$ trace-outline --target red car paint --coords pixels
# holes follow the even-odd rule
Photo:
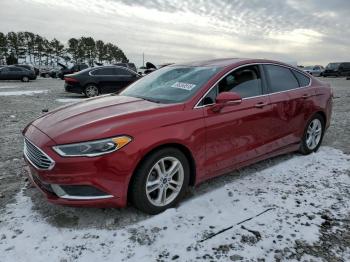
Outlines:
[[[177,146],[186,153],[192,163],[191,184],[196,185],[205,180],[246,165],[281,154],[297,150],[308,119],[319,111],[326,119],[326,127],[329,126],[332,107],[331,88],[326,84],[312,77],[310,86],[279,93],[268,94],[243,100],[240,104],[223,108],[216,113],[211,106],[195,108],[196,105],[207,91],[225,74],[242,65],[269,63],[291,67],[275,61],[246,59],[223,59],[187,64],[193,66],[223,66],[222,70],[214,76],[188,101],[178,104],[158,104],[136,98],[123,96],[107,96],[89,99],[86,101],[63,107],[48,113],[29,124],[23,131],[23,135],[55,161],[53,170],[38,170],[27,161],[31,171],[31,175],[48,184],[69,185],[91,185],[113,196],[113,198],[93,200],[67,200],[49,192],[35,183],[52,203],[76,206],[114,207],[124,207],[127,203],[129,183],[134,172],[141,160],[153,150],[168,145]],[[98,157],[62,157],[53,150],[51,146],[108,138],[117,135],[127,135],[132,137],[133,141],[118,151]]]

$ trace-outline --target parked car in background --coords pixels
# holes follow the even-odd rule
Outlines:
[[[305,72],[309,73],[310,75],[317,76],[322,76],[324,71],[324,67],[320,65],[316,65],[312,66],[307,66],[301,69]]]
[[[51,69],[49,68],[45,69],[41,69],[40,72],[40,76],[46,78],[50,78],[48,77],[55,78],[57,77],[57,73],[58,69],[52,68]]]
[[[139,79],[119,94],[90,99],[55,110],[30,123],[23,131],[25,140],[24,155],[31,172],[30,178],[47,197],[50,202],[74,206],[123,207],[129,202],[144,212],[156,214],[176,205],[185,194],[188,187],[196,185],[206,180],[271,157],[296,151],[307,154],[317,151],[321,144],[324,133],[330,124],[332,107],[332,91],[329,85],[294,67],[280,62],[260,59],[217,59],[213,60],[167,66]],[[82,73],[100,73],[113,68],[101,68],[94,71],[87,70]]]
[[[66,92],[70,92],[75,93],[84,94],[88,97],[92,97],[97,96],[101,94],[118,92],[127,86],[131,83],[137,80],[140,76],[136,72],[125,67],[117,66],[101,66],[87,69],[74,74],[66,75],[64,79],[65,79],[65,88]]]
[[[143,75],[144,75],[146,70],[147,70],[147,67],[143,66],[139,67],[137,70],[138,74]]]
[[[335,77],[344,76],[350,76],[350,62],[338,62],[334,63],[329,63],[326,67],[323,73],[324,78],[325,77],[330,76],[337,76]]]
[[[0,68],[0,80],[20,80],[23,82],[29,82],[27,81],[32,80],[36,79],[36,77],[35,73],[31,70],[26,69],[26,68],[14,66],[8,66]]]
[[[89,66],[85,64],[76,64],[69,68],[66,66],[60,63],[57,64],[60,66],[61,66],[61,70],[58,71],[57,76],[59,78],[63,80],[65,75],[70,74],[81,71],[82,70],[87,69]]]
[[[39,69],[33,66],[34,65],[24,64],[14,64],[14,66],[19,67],[25,68],[25,69],[33,71],[33,72],[35,75],[35,80],[36,78],[39,74]]]
[[[138,72],[137,71],[136,67],[134,63],[116,63],[113,65],[125,67],[130,69],[134,71],[134,72]]]

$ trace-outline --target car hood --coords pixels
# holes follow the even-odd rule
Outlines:
[[[103,138],[116,135],[116,132],[122,132],[126,130],[124,127],[131,122],[154,116],[154,111],[170,105],[163,104],[159,104],[132,97],[111,95],[101,97],[88,99],[84,101],[61,107],[44,115],[31,123],[47,135],[58,144],[70,143]]]

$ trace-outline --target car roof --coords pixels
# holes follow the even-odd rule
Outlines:
[[[284,65],[291,66],[293,65],[291,65],[277,61],[265,59],[261,59],[241,58],[224,58],[220,59],[206,60],[183,63],[174,64],[175,67],[176,66],[180,65],[189,66],[193,66],[214,67],[229,67],[238,64],[259,63],[271,63]],[[172,66],[174,66],[173,65],[169,65]]]

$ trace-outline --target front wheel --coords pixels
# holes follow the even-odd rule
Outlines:
[[[99,90],[97,86],[93,84],[88,84],[90,85],[87,85],[84,92],[86,96],[90,98],[90,97],[94,97],[99,95]]]
[[[325,127],[324,119],[321,115],[317,114],[308,122],[308,123],[305,130],[304,129],[304,134],[301,142],[300,151],[303,154],[309,154],[313,152],[316,152],[320,146],[323,138],[324,132],[324,125]]]
[[[180,150],[173,148],[166,148],[155,152],[145,158],[134,174],[134,178],[130,187],[130,195],[133,205],[140,210],[149,214],[157,214],[176,204],[183,196],[187,189],[189,182],[190,169],[188,161],[186,157]]]

